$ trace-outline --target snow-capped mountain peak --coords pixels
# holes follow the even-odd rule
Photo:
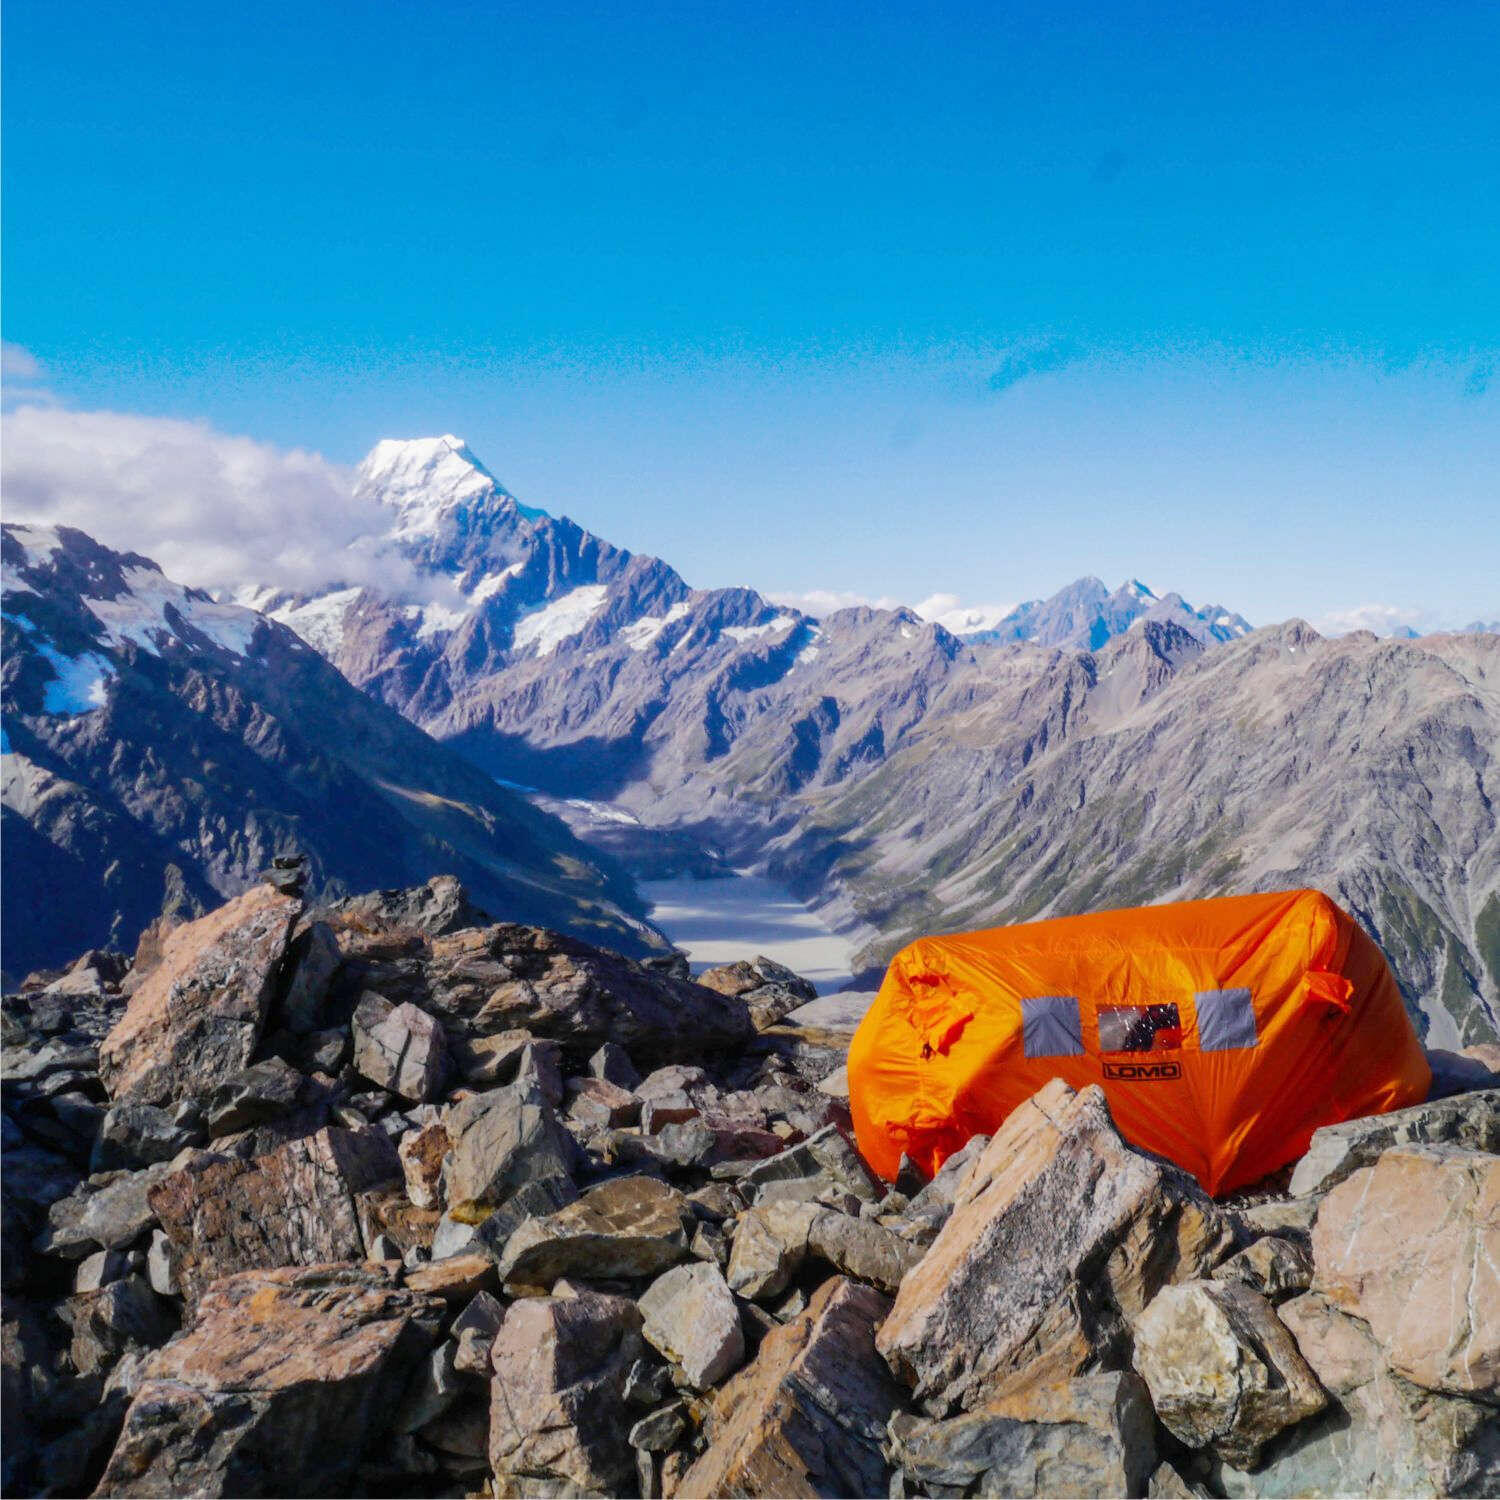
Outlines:
[[[507,502],[528,519],[542,519],[544,512],[520,505],[463,441],[453,434],[405,440],[388,439],[378,442],[357,470],[356,491],[396,510],[397,521],[390,534],[394,537],[432,535],[446,518],[478,501],[498,500]]]

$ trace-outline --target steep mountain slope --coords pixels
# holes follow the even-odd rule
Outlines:
[[[1500,782],[1500,640],[1484,634],[1381,641],[1366,632],[1328,641],[1296,622],[1260,631],[1226,649],[1183,656],[1154,676],[1128,658],[1152,642],[1133,633],[1095,656],[1005,665],[1010,684],[965,706],[932,715],[862,780],[810,799],[800,827],[772,834],[784,869],[850,891],[854,912],[886,936],[866,957],[878,961],[920,930],[1002,924],[1044,916],[1229,892],[1313,885],[1343,901],[1386,950],[1430,1042],[1447,1045],[1495,1037],[1500,1013],[1500,838],[1494,801]]]
[[[294,847],[308,857],[314,885],[328,891],[412,884],[442,871],[460,875],[478,904],[501,916],[559,927],[634,952],[658,946],[627,877],[580,845],[566,829],[355,688],[285,626],[168,581],[146,557],[108,551],[77,530],[4,527],[4,964],[11,975],[72,956],[85,946],[129,943],[161,910],[200,911],[244,887],[275,853]]]
[[[866,955],[876,963],[910,933],[1222,890],[1316,883],[1349,903],[1396,962],[1409,1002],[1435,1040],[1493,1035],[1500,998],[1500,902],[1491,796],[1500,739],[1493,638],[1462,636],[1379,642],[1367,635],[1325,642],[1303,625],[1254,632],[1234,613],[1087,579],[1013,612],[1008,625],[964,640],[906,610],[848,609],[815,620],[743,589],[692,591],[666,563],[621,552],[570,522],[523,508],[453,439],[379,445],[362,470],[361,485],[392,509],[391,545],[417,561],[447,603],[343,590],[321,600],[262,599],[358,682],[494,775],[568,797],[604,798],[684,843],[720,848],[737,865],[769,865],[839,922],[868,924],[885,935]]]

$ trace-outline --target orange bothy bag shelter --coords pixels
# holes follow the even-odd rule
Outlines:
[[[1347,913],[1318,891],[1299,890],[1108,912],[917,940],[897,954],[851,1045],[848,1066],[851,1108],[860,1150],[875,1171],[893,1180],[904,1152],[928,1174],[977,1133],[992,1134],[1010,1112],[1055,1076],[1075,1089],[1100,1084],[1123,1137],[1186,1168],[1214,1195],[1252,1183],[1304,1153],[1319,1126],[1422,1102],[1430,1086],[1431,1072],[1383,954]]]

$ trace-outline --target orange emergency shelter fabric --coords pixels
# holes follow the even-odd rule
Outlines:
[[[848,1066],[851,1107],[860,1150],[877,1173],[894,1179],[903,1152],[929,1174],[976,1133],[992,1133],[1012,1110],[1055,1076],[1074,1087],[1101,1084],[1118,1127],[1128,1140],[1186,1167],[1214,1195],[1251,1183],[1305,1152],[1313,1130],[1325,1124],[1422,1102],[1430,1086],[1431,1072],[1383,954],[1347,913],[1318,891],[1297,890],[1108,912],[917,940],[897,954],[851,1045]]]

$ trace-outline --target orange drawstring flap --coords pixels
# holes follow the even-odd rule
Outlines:
[[[1302,982],[1304,997],[1307,1001],[1328,1006],[1345,1014],[1349,1013],[1355,989],[1353,984],[1345,975],[1325,970],[1313,970],[1306,973]]]

